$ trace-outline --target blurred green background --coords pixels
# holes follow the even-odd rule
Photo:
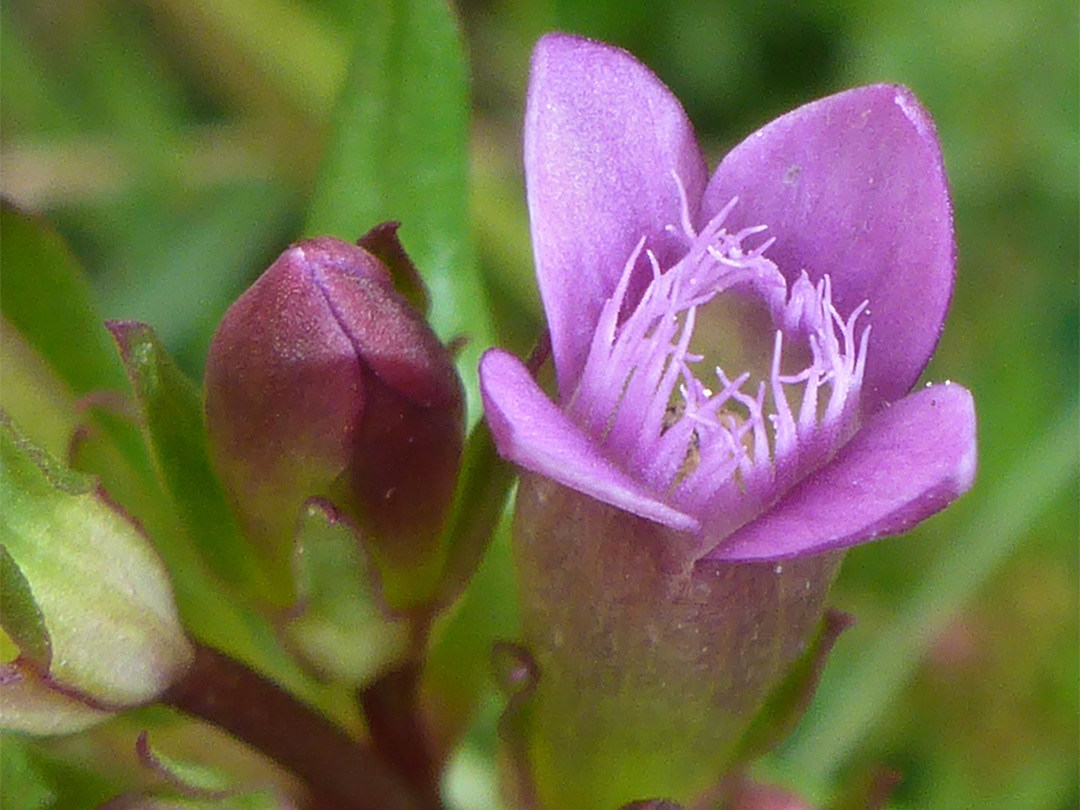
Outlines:
[[[794,737],[761,767],[764,774],[819,800],[883,767],[903,774],[890,806],[898,808],[1077,808],[1079,684],[1077,450],[1078,337],[1078,12],[1076,4],[1054,0],[803,1],[683,0],[569,2],[565,0],[473,0],[458,7],[472,75],[471,224],[501,343],[523,352],[540,328],[520,170],[520,124],[531,44],[546,30],[567,29],[625,46],[654,68],[684,102],[714,164],[728,147],[771,118],[804,101],[857,84],[888,80],[910,85],[937,119],[955,199],[959,252],[957,288],[945,335],[926,378],[961,381],[975,392],[980,422],[981,467],[975,489],[956,506],[907,537],[856,549],[849,556],[832,601],[860,619],[839,644],[813,707]],[[302,230],[336,96],[347,70],[353,35],[384,9],[380,2],[255,0],[6,0],[0,4],[0,168],[3,194],[55,223],[88,269],[102,315],[152,323],[191,375],[198,377],[212,330],[230,302]],[[461,802],[479,808],[489,784],[492,709],[481,713],[455,776]],[[375,223],[356,222],[356,236]]]

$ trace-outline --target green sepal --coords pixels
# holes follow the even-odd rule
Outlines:
[[[769,752],[792,732],[809,705],[815,691],[827,658],[840,634],[854,623],[854,617],[841,611],[831,609],[826,611],[813,638],[804,653],[794,664],[755,716],[740,742],[739,751],[735,758],[735,762],[749,762]]]
[[[425,284],[416,267],[406,252],[397,234],[402,223],[396,221],[388,221],[375,226],[357,241],[358,246],[362,247],[380,260],[390,273],[395,289],[426,317],[430,314],[431,301]]]
[[[176,507],[191,539],[210,568],[224,582],[236,587],[247,596],[281,601],[288,592],[287,570],[272,571],[260,567],[229,504],[223,487],[213,471],[207,450],[200,391],[180,370],[149,326],[134,321],[109,321],[107,325],[117,343],[136,396],[153,456],[163,485]]]
[[[165,808],[180,810],[212,810],[225,807],[241,810],[284,810],[294,805],[271,788],[253,789],[240,783],[234,775],[223,769],[169,755],[150,745],[148,735],[144,730],[137,740],[136,751],[140,759],[148,768],[157,773],[176,791],[175,795],[133,797],[122,806],[129,810],[161,810]]]
[[[294,559],[298,603],[281,628],[287,646],[321,678],[357,685],[366,684],[397,665],[408,652],[411,637],[410,624],[404,617],[392,615],[384,603],[378,571],[358,532],[324,499],[310,499],[301,517]]]
[[[500,639],[519,638],[521,633],[519,605],[514,598],[514,579],[510,549],[511,510],[503,505],[491,543],[463,595],[448,609],[436,617],[432,625],[426,665],[422,675],[421,690],[433,748],[439,754],[448,754],[458,743],[476,709],[478,700],[486,695],[492,701],[496,700],[491,680],[491,653],[493,645]]]
[[[661,797],[687,804],[714,785],[731,765],[746,729],[771,692],[801,658],[818,625],[827,591],[839,563],[839,554],[831,553],[783,561],[731,564],[694,557],[695,538],[602,503],[536,475],[525,474],[519,483],[514,522],[514,552],[525,644],[540,671],[526,733],[528,763],[543,808],[584,807],[611,810],[637,800]]]
[[[143,764],[165,777],[167,781],[185,791],[192,798],[218,799],[223,798],[235,787],[235,778],[226,771],[171,756],[151,746],[147,732],[143,730],[136,742],[136,753]]]

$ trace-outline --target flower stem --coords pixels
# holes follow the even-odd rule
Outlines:
[[[374,748],[387,760],[395,766],[399,774],[418,790],[431,797],[438,795],[438,774],[431,755],[430,746],[417,704],[417,690],[421,668],[417,662],[411,662],[381,677],[358,693]]]
[[[353,739],[318,712],[298,701],[295,697],[241,663],[211,648],[196,644],[195,660],[185,676],[162,696],[161,702],[221,727],[251,745],[306,782],[311,790],[315,806],[347,808],[351,810],[437,810],[438,804],[435,798],[418,795],[370,745]]]

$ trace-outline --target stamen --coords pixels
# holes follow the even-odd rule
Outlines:
[[[676,185],[680,203],[681,223],[684,234],[693,242],[697,238],[697,234],[694,229],[690,218],[688,201],[685,188],[677,172],[673,169],[671,173]]]
[[[567,408],[590,435],[595,435],[614,410],[616,403],[612,395],[615,391],[612,378],[621,371],[612,360],[609,350],[615,343],[618,315],[622,308],[631,277],[646,240],[644,235],[639,241],[625,264],[623,272],[612,295],[602,308],[582,375],[583,380],[599,377],[598,385],[592,386],[588,397],[581,396],[584,387],[579,386]],[[620,382],[616,391],[621,398],[622,386]]]
[[[568,414],[601,443],[607,455],[677,507],[700,518],[711,532],[733,530],[769,504],[786,487],[825,462],[854,431],[870,331],[868,325],[857,334],[858,320],[869,311],[865,300],[844,319],[833,305],[831,279],[825,275],[815,284],[803,270],[790,286],[765,252],[776,240],[771,237],[748,249],[743,242],[767,230],[762,224],[729,234],[723,224],[737,203],[735,197],[697,233],[693,227],[685,187],[673,172],[681,207],[681,230],[690,245],[681,260],[665,270],[643,237],[629,256],[611,298],[603,305],[579,385],[568,404]],[[755,396],[742,391],[751,377],[749,370],[730,380],[721,368],[715,369],[720,389],[713,394],[695,377],[691,365],[704,359],[688,351],[698,307],[736,286],[752,292],[767,305],[776,329],[767,379],[759,381]],[[809,351],[808,365],[796,371],[782,372],[786,340],[802,341]],[[651,270],[652,279],[636,303],[626,299],[643,250]],[[787,386],[802,388],[797,417],[788,401]],[[830,387],[823,413],[821,388]]]

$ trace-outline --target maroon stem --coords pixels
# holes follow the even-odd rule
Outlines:
[[[316,806],[355,810],[438,810],[437,800],[412,789],[373,747],[350,738],[343,730],[281,688],[239,662],[209,648],[197,644],[194,661],[184,678],[162,695],[161,702],[219,726],[260,751],[308,783]]]
[[[438,796],[438,774],[432,758],[430,746],[417,704],[420,668],[417,663],[411,662],[383,676],[363,690],[359,695],[370,735],[377,751],[397,769],[398,773],[420,792],[433,798]]]

